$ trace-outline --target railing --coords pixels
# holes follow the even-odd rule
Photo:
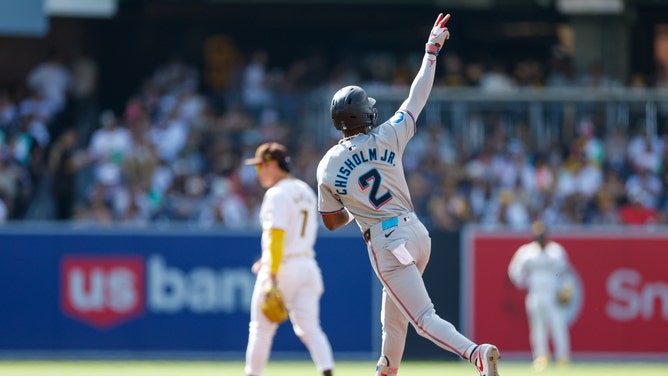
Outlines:
[[[577,133],[579,125],[584,121],[590,121],[598,135],[602,136],[618,127],[627,132],[633,132],[642,129],[653,135],[667,130],[662,128],[668,115],[668,89],[635,89],[623,88],[608,90],[597,90],[582,88],[516,89],[500,91],[484,91],[478,88],[455,88],[435,87],[432,91],[430,98],[418,121],[418,125],[439,124],[448,128],[454,138],[463,142],[464,146],[474,150],[482,146],[489,131],[498,125],[503,125],[511,136],[517,136],[524,130],[528,131],[534,147],[543,147],[553,142],[569,143]],[[320,90],[313,95],[305,117],[305,123],[321,145],[330,141],[334,130],[328,113],[333,90]],[[374,88],[368,88],[368,94],[376,99],[380,120],[388,119],[407,96],[409,88]]]

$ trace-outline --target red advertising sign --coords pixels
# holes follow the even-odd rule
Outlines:
[[[107,329],[143,314],[145,308],[144,293],[145,289],[144,262],[143,258],[138,256],[102,256],[80,255],[67,255],[61,261],[61,307],[64,313],[73,318],[84,322],[101,329]]]
[[[553,232],[550,237],[563,245],[577,273],[576,297],[568,310],[573,355],[625,355],[668,356],[668,255],[668,234],[625,231],[619,232]],[[524,304],[524,293],[513,286],[506,273],[511,257],[520,245],[532,240],[530,233],[507,233],[470,230],[464,250],[464,330],[475,342],[493,342],[507,355],[530,353],[528,324]]]

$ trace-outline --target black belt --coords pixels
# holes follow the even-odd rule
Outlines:
[[[371,237],[370,230],[371,229],[368,229],[363,232],[363,237],[364,241],[368,243]]]

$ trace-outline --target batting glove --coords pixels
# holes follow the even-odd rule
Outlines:
[[[451,16],[450,14],[446,14],[440,13],[433,27],[429,36],[428,41],[426,45],[426,52],[437,56],[445,41],[445,40],[449,39],[450,34],[447,27],[444,25],[447,23]]]

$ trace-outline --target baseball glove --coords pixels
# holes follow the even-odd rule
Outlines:
[[[572,298],[573,292],[572,288],[569,286],[565,286],[560,289],[560,290],[557,295],[557,301],[559,305],[565,306],[569,304]]]
[[[284,302],[283,297],[279,290],[274,286],[270,286],[265,289],[263,297],[260,303],[260,309],[271,322],[280,323],[288,319],[288,312]]]

